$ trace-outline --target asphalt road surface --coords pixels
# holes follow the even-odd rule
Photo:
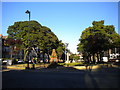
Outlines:
[[[3,90],[5,88],[120,88],[119,84],[120,82],[120,77],[119,79],[120,74],[115,72],[111,73],[103,72],[89,72],[85,71],[69,72],[43,72],[35,71],[19,70],[12,70],[8,71],[2,72],[2,86]]]

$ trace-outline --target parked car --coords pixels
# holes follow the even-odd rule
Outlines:
[[[7,65],[12,65],[13,64],[12,60],[8,59],[4,60],[2,62],[3,66],[4,64]]]
[[[25,61],[23,60],[18,60],[18,63],[25,63]]]
[[[33,63],[32,60],[29,60],[29,63],[32,64]],[[28,61],[25,61],[25,63],[28,63]]]
[[[2,63],[5,64],[7,63],[7,60],[3,60]]]
[[[108,62],[108,57],[103,57],[103,62]]]
[[[33,63],[32,60],[29,60],[29,63]]]

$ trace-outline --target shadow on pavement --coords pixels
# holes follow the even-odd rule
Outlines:
[[[118,68],[109,68],[105,67],[99,68],[95,70],[92,70],[92,67],[91,67],[86,70],[82,70],[76,69],[72,67],[65,67],[61,65],[60,65],[55,68],[43,68],[35,69],[17,70],[11,70],[2,72],[2,85],[3,89],[6,88],[107,88],[118,88],[118,82],[120,73]],[[109,72],[113,72],[114,73],[109,73]]]
[[[82,73],[74,73],[76,72],[80,72],[83,70],[77,70],[71,67],[61,67],[57,68],[42,68],[38,70],[39,69],[23,70],[12,70],[3,72],[3,77],[2,81],[3,83],[2,85],[3,89],[8,88],[84,88],[86,87],[84,79],[84,74]],[[43,73],[44,72],[46,73]]]

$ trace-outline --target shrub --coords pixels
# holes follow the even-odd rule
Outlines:
[[[47,68],[57,68],[57,66],[59,66],[56,62],[52,62],[50,65],[49,64]]]

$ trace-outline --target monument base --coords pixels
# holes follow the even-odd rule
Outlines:
[[[65,63],[70,63],[70,61],[65,61]]]

